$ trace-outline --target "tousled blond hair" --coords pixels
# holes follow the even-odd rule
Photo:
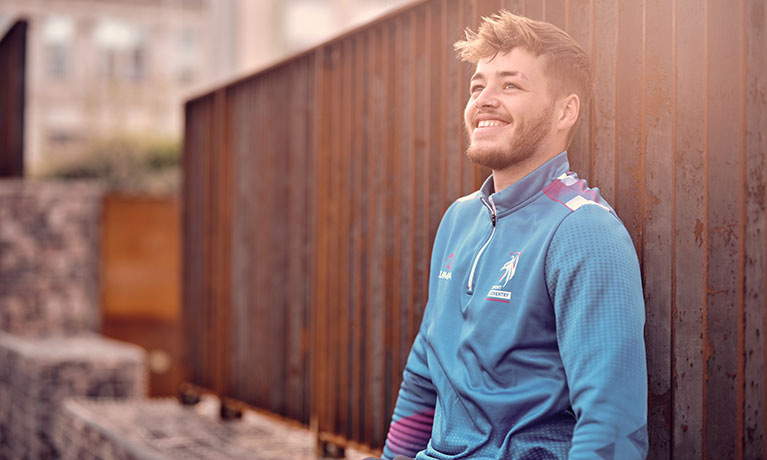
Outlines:
[[[573,93],[578,95],[582,105],[587,103],[592,95],[593,78],[590,60],[581,46],[565,32],[552,24],[515,15],[506,10],[501,10],[492,16],[483,17],[477,33],[467,28],[465,32],[466,39],[455,42],[454,47],[461,60],[475,64],[482,58],[492,57],[499,53],[506,53],[517,47],[524,49],[535,55],[544,57],[544,71],[550,79],[551,85],[549,89],[551,95],[555,97],[566,96]]]

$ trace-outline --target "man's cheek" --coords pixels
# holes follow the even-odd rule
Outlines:
[[[468,121],[465,120],[464,126],[467,137],[471,140],[471,137],[473,129],[472,124]]]

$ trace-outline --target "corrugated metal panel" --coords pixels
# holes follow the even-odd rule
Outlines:
[[[569,0],[427,0],[223,89],[223,115],[214,115],[213,93],[187,104],[186,271],[187,315],[211,315],[215,305],[204,289],[231,292],[231,305],[217,304],[219,311],[231,311],[231,328],[189,320],[197,343],[188,342],[195,364],[192,381],[210,387],[219,380],[229,395],[312,424],[322,439],[382,445],[402,369],[426,299],[429,251],[441,214],[452,200],[477,188],[486,174],[465,160],[461,119],[470,69],[453,58],[452,43],[482,16],[503,7],[560,25],[575,37],[591,55],[596,69],[596,99],[582,108],[586,116],[570,150],[571,167],[597,186],[613,204],[629,230],[642,263],[647,312],[651,458],[762,458],[767,448],[765,363],[767,319],[765,233],[767,126],[767,12],[761,0],[732,2]],[[217,151],[203,128],[222,121],[227,123]],[[220,252],[216,277],[200,248],[215,245]],[[208,192],[210,176],[227,181],[214,195]],[[206,359],[218,359],[232,370],[206,365]],[[205,225],[229,230],[222,233],[204,233]],[[211,214],[220,201],[228,211]],[[225,158],[230,172],[216,169]],[[230,220],[214,225],[207,218]],[[219,342],[228,336],[229,349]]]
[[[256,79],[244,81],[227,89],[230,128],[235,134],[232,139],[234,174],[231,186],[234,190],[234,209],[231,293],[233,297],[231,330],[234,364],[229,390],[230,395],[275,412],[308,422],[309,380],[308,358],[309,342],[309,314],[313,304],[309,265],[312,259],[312,181],[310,165],[312,146],[312,81],[313,57],[306,57],[271,71]]]
[[[243,81],[187,103],[184,155],[184,313],[188,374],[191,382],[215,391],[308,423],[310,382],[308,353],[310,348],[309,316],[313,302],[310,264],[313,259],[312,147],[313,139],[313,56],[307,56],[253,79]]]
[[[0,177],[22,177],[24,168],[23,151],[25,96],[25,74],[27,21],[17,21],[9,29],[0,41],[0,97]]]
[[[231,136],[225,110],[225,93],[220,90],[187,105],[183,165],[185,173],[183,211],[183,259],[182,322],[185,335],[186,360],[190,380],[220,393],[228,393],[232,362],[227,358],[231,353],[231,303],[230,299],[232,206],[231,179],[231,151],[228,147]]]
[[[318,188],[317,215],[326,231],[318,235],[318,246],[317,279],[319,285],[316,309],[321,321],[318,350],[332,359],[326,363],[319,361],[316,382],[320,397],[316,413],[318,430],[380,447],[395,400],[401,373],[426,301],[431,243],[443,211],[455,198],[475,190],[484,176],[463,157],[464,143],[461,119],[468,68],[453,58],[452,43],[461,36],[465,23],[463,2],[429,2],[322,49],[318,54],[323,64],[318,77],[323,83],[318,109],[324,113],[319,128],[317,183],[326,182],[327,186]],[[475,14],[468,1],[468,14]]]

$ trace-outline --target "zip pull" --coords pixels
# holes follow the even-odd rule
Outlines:
[[[483,197],[481,200],[484,205],[488,208],[491,213],[492,230],[488,239],[480,249],[475,258],[471,270],[466,293],[472,296],[474,288],[474,277],[478,262],[482,254],[492,239],[496,228],[496,208],[491,195],[489,198],[489,203]]]
[[[488,197],[490,205],[491,215],[492,226],[495,227],[497,218],[496,215],[496,209],[495,205],[493,201],[492,194]]]

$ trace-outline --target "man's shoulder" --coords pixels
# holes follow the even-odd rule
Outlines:
[[[465,196],[456,199],[454,203],[459,203],[468,202],[477,199],[479,199],[480,195],[480,192],[481,191],[477,190]]]
[[[480,198],[482,193],[478,190],[469,194],[459,198],[452,202],[445,213],[445,217],[456,214],[456,213],[461,214],[464,212],[471,210],[478,206],[482,206]]]
[[[557,226],[553,234],[550,247],[556,246],[572,256],[580,252],[587,257],[598,252],[593,249],[597,247],[624,247],[635,251],[631,238],[625,226],[612,209],[595,202],[580,203],[571,210],[567,211]]]
[[[480,201],[481,194],[479,190],[467,195],[454,200],[445,211],[440,222],[440,227],[452,228],[460,227],[460,223],[472,218],[476,216],[479,211],[484,207]]]
[[[581,243],[595,239],[625,241],[628,234],[621,220],[615,211],[601,194],[598,187],[589,187],[586,180],[579,178],[574,172],[568,172],[563,174],[549,184],[543,191],[551,206],[558,208],[562,212],[558,213],[560,217],[555,232],[555,240],[567,240],[570,247],[575,247]],[[580,239],[580,243],[572,238]]]
[[[574,212],[584,206],[595,206],[617,217],[616,213],[609,204],[601,195],[598,187],[589,187],[587,181],[578,177],[577,173],[571,172],[566,172],[547,185],[543,190],[544,195],[553,203],[557,206],[561,206],[570,212]]]

